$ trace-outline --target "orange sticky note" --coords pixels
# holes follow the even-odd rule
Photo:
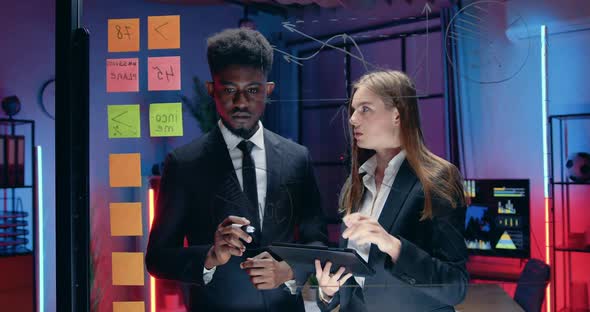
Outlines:
[[[148,91],[173,90],[181,90],[180,56],[176,56],[172,57],[148,57]]]
[[[110,213],[111,236],[141,236],[143,235],[141,202],[132,202],[128,203],[109,203]]]
[[[119,59],[106,59],[106,80],[107,92],[138,92],[139,90],[138,58],[123,58]]]
[[[148,16],[148,49],[180,49],[180,15],[170,15],[168,16]]]
[[[133,18],[129,19],[108,19],[108,52],[128,52],[139,51],[140,25],[139,27],[140,22],[139,18]]]
[[[141,252],[112,252],[112,285],[131,286],[144,286],[144,254]]]
[[[122,301],[118,302],[113,302],[113,312],[145,312],[145,302],[143,301]]]
[[[142,187],[141,174],[141,158],[139,153],[134,153],[132,154],[109,154],[109,167],[110,187]]]

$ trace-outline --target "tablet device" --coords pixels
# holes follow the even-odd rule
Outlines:
[[[328,260],[332,263],[331,273],[336,272],[341,266],[346,268],[344,275],[351,272],[356,276],[371,276],[376,273],[369,265],[354,249],[344,248],[332,248],[321,246],[314,246],[298,244],[274,243],[268,247],[270,253],[279,258],[285,261],[290,265],[306,271],[315,272],[315,259],[320,259],[323,268]]]

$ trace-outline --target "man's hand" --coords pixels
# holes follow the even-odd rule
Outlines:
[[[251,281],[256,288],[260,290],[267,289],[273,289],[278,287],[285,282],[293,279],[293,272],[290,266],[285,261],[278,262],[267,252],[262,252],[262,253],[241,263],[240,267],[245,270],[250,277]]]
[[[250,221],[243,217],[229,216],[218,226],[214,236],[214,245],[210,248],[205,261],[205,268],[210,269],[227,263],[232,256],[242,256],[246,246],[239,240],[241,239],[247,242],[251,242],[252,238],[240,228],[236,226],[232,226],[232,224],[249,225]]]

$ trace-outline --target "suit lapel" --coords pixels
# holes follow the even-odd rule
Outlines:
[[[393,225],[411,189],[418,179],[410,167],[406,158],[403,162],[394,180],[393,184],[378,220],[381,226],[390,234]],[[369,263],[372,265],[376,259],[379,251],[378,247],[374,243],[371,247],[369,257]]]
[[[265,129],[264,134],[265,149],[267,172],[267,186],[262,233],[262,237],[261,241],[263,246],[272,243],[274,229],[276,218],[281,217],[277,215],[281,210],[277,205],[280,194],[283,159],[278,142],[271,132]]]
[[[226,145],[219,127],[215,127],[210,134],[211,136],[206,147],[207,151],[208,163],[212,164],[211,168],[214,168],[215,173],[212,178],[211,182],[214,187],[215,202],[223,202],[221,207],[215,205],[211,207],[213,215],[220,217],[231,214],[236,215],[243,215],[248,212],[249,200],[241,188]],[[250,220],[256,228],[260,229],[258,218],[250,218],[255,220]]]

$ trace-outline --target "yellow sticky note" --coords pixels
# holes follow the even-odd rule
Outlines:
[[[113,302],[113,312],[145,312],[145,302],[143,301],[123,301],[119,302]]]
[[[109,154],[109,169],[110,187],[142,187],[141,174],[141,157],[139,153],[133,153],[131,154]]]
[[[177,136],[182,136],[183,132],[182,103],[155,103],[150,105],[149,111],[150,119],[150,136],[154,137]]]
[[[110,216],[111,236],[142,236],[143,234],[141,202],[132,202],[128,203],[110,203],[109,207],[110,209]]]
[[[139,51],[140,37],[140,22],[139,18],[132,18],[128,19],[108,19],[108,52],[126,52]]]
[[[112,285],[129,286],[144,286],[144,253],[140,252],[112,252]]]
[[[170,15],[168,16],[148,16],[148,49],[180,49],[180,15]]]
[[[108,105],[108,138],[140,138],[140,108],[138,104],[136,105]]]

